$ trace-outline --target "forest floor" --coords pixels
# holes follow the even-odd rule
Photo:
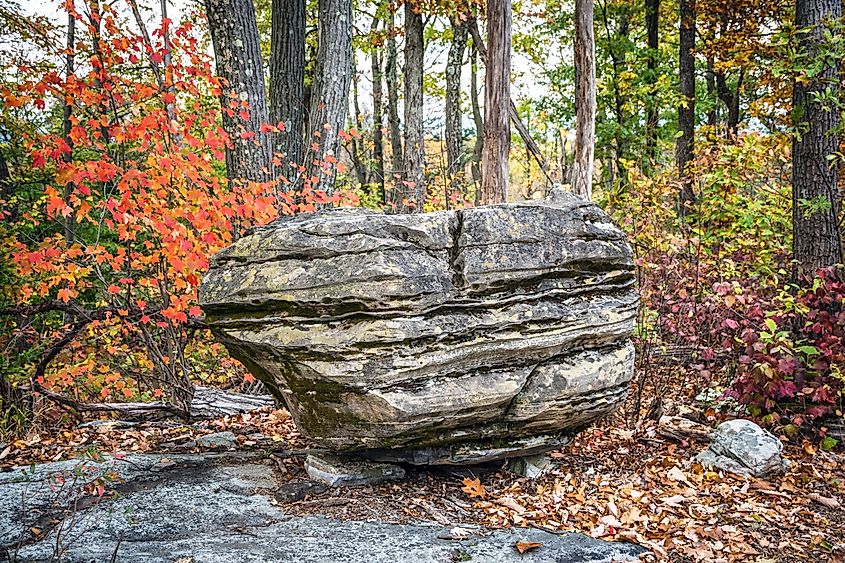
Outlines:
[[[156,452],[164,455],[213,450],[195,441],[200,436],[232,431],[236,441],[223,448],[258,452],[272,467],[281,494],[275,495],[286,514],[323,515],[342,520],[375,520],[391,523],[433,521],[461,535],[461,525],[481,525],[488,528],[533,527],[548,531],[576,531],[602,540],[632,542],[651,550],[645,560],[769,563],[799,561],[844,561],[845,553],[845,453],[822,452],[808,442],[787,445],[783,455],[793,463],[785,475],[763,480],[707,471],[692,460],[706,443],[670,440],[657,433],[656,423],[649,421],[630,429],[619,413],[579,435],[571,445],[551,453],[552,469],[537,479],[528,479],[494,467],[409,468],[405,480],[358,488],[331,489],[310,485],[302,463],[310,445],[298,434],[286,410],[265,408],[251,413],[189,425],[173,422],[131,424],[112,421],[33,433],[0,449],[0,469],[83,456],[122,453]]]

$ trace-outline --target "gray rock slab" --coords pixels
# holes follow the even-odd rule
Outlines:
[[[134,456],[122,466],[124,480],[118,487],[118,497],[81,507],[54,528],[45,527],[43,535],[9,545],[9,534],[3,536],[0,555],[19,562],[54,561],[59,547],[62,561],[73,563],[115,561],[134,563],[172,563],[178,560],[200,563],[263,562],[268,561],[370,563],[471,561],[493,563],[507,562],[608,563],[618,561],[635,561],[643,549],[631,544],[601,542],[578,534],[555,535],[533,529],[498,530],[494,532],[463,526],[471,531],[468,539],[460,541],[439,539],[450,535],[447,528],[420,524],[398,525],[380,522],[340,521],[317,516],[291,517],[272,501],[275,485],[270,468],[257,458],[235,459],[231,457],[201,458],[194,455],[162,460],[161,456]],[[12,522],[23,514],[16,506],[20,501],[22,483],[48,483],[50,476],[73,467],[73,462],[35,467],[27,482],[19,480],[20,470],[0,475],[0,501],[4,505],[0,515],[10,511],[15,518],[7,518],[2,525],[25,529],[29,524]],[[516,541],[538,542],[541,548],[521,556],[513,548]],[[49,504],[40,505],[49,514]]]

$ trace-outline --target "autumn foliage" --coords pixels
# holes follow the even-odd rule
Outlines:
[[[129,30],[109,5],[67,3],[65,7],[76,20],[77,29],[85,30],[73,49],[77,71],[64,76],[60,69],[22,66],[15,69],[23,79],[0,89],[3,110],[25,116],[35,112],[60,112],[66,104],[68,131],[54,126],[20,131],[35,174],[47,179],[28,201],[20,197],[4,202],[4,215],[16,219],[1,256],[6,274],[14,280],[3,297],[19,315],[7,321],[13,330],[8,346],[18,352],[17,361],[22,373],[36,371],[37,383],[85,399],[95,396],[123,399],[161,397],[184,408],[190,398],[190,365],[186,357],[202,314],[196,302],[197,287],[211,255],[232,242],[245,229],[314,203],[278,190],[275,183],[227,182],[221,167],[228,140],[220,125],[219,82],[189,20],[169,32],[171,65],[161,68],[165,58],[164,27],[154,30],[152,44]],[[147,63],[160,69],[160,82],[155,73],[137,70]],[[40,354],[32,354],[30,347],[40,348]]]

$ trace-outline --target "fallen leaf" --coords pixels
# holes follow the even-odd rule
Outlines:
[[[841,507],[840,503],[837,499],[829,497],[825,497],[820,495],[816,493],[808,493],[807,498],[825,506],[832,509],[837,509]]]
[[[500,505],[515,511],[520,515],[526,512],[525,508],[514,500],[510,498],[505,497],[496,501]]]
[[[514,545],[517,550],[520,554],[524,554],[528,551],[534,550],[542,546],[542,544],[535,542],[517,541]]]
[[[675,495],[668,497],[664,497],[659,500],[669,506],[676,508],[680,508],[682,507],[681,503],[687,500],[683,495]]]
[[[464,478],[463,481],[464,487],[462,487],[462,491],[468,494],[472,498],[477,497],[481,498],[485,498],[487,493],[485,487],[480,483],[480,479],[477,478],[475,479]]]

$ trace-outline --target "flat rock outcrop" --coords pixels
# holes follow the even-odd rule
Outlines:
[[[466,463],[526,454],[560,445],[574,432],[614,409],[624,399],[632,373],[634,350],[629,338],[638,308],[632,254],[623,234],[599,207],[557,191],[551,200],[414,215],[386,215],[359,209],[335,209],[283,219],[251,233],[215,256],[200,289],[201,304],[215,336],[289,407],[300,429],[317,444],[333,450],[362,452],[372,458],[417,463]]]

